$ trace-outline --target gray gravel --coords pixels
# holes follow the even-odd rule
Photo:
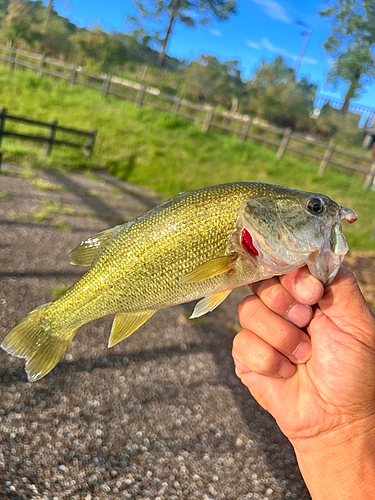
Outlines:
[[[189,304],[160,311],[135,334],[110,350],[106,348],[112,318],[96,321],[82,328],[60,363],[47,377],[33,384],[27,382],[23,361],[0,351],[0,499],[135,499],[221,499],[238,500],[293,499],[304,500],[310,498],[300,475],[291,445],[279,430],[272,417],[257,404],[235,375],[231,352],[232,340],[238,327],[235,309],[248,290],[238,289],[212,314],[193,321],[186,320],[194,305]],[[0,339],[33,308],[50,300],[53,287],[70,284],[83,274],[84,269],[69,266],[67,254],[83,239],[121,221],[129,220],[157,203],[151,194],[139,188],[122,183],[103,172],[99,178],[76,173],[39,172],[37,176],[64,190],[40,190],[32,176],[18,166],[3,165],[0,180]],[[56,213],[46,215],[47,220],[41,220],[40,212],[53,206]],[[75,210],[70,215],[66,213],[67,205]]]

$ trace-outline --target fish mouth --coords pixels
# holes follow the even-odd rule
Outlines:
[[[344,235],[342,231],[341,223],[338,221],[331,227],[329,238],[328,237],[328,233],[325,239],[325,245],[319,251],[312,253],[307,261],[307,265],[311,273],[322,282],[324,286],[331,284],[338,272],[344,257],[349,249]],[[345,213],[339,213],[339,219],[346,218],[350,224],[357,220],[355,212],[347,208]]]
[[[355,211],[351,209],[344,207],[340,206],[338,214],[340,220],[344,219],[344,218],[349,222],[347,223],[351,224],[357,221],[357,215]]]

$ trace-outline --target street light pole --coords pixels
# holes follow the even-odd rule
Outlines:
[[[296,79],[299,68],[301,64],[308,44],[312,31],[312,27],[306,24],[299,20],[296,20],[295,22],[305,28],[305,31],[302,31],[301,34],[304,38],[298,55],[297,58],[294,70],[294,74],[295,78]]]

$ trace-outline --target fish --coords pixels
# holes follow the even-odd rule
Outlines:
[[[29,382],[39,380],[52,370],[59,361],[80,327],[94,320],[109,315],[115,315],[108,343],[110,348],[129,336],[161,309],[199,299],[190,318],[196,318],[214,310],[237,287],[289,273],[307,264],[311,273],[326,286],[333,280],[348,249],[340,221],[345,218],[350,224],[358,220],[354,210],[343,207],[324,195],[259,182],[234,182],[204,188],[182,193],[129,222],[103,231],[87,239],[71,252],[70,261],[73,265],[90,266],[89,270],[58,299],[38,307],[30,313],[8,333],[1,346],[8,353],[26,359],[26,370]]]

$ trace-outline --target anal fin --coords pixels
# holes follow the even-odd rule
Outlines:
[[[201,316],[207,313],[212,311],[222,303],[232,291],[232,289],[226,290],[217,292],[201,299],[196,305],[190,319],[193,319]]]
[[[136,313],[120,313],[116,314],[112,327],[110,336],[108,344],[108,347],[111,347],[128,337],[133,333],[143,324],[154,315],[156,311],[147,311]]]
[[[238,253],[233,253],[228,255],[218,257],[204,263],[188,273],[180,280],[180,283],[194,283],[199,282],[223,273],[234,270],[232,265],[234,261],[238,257]]]

